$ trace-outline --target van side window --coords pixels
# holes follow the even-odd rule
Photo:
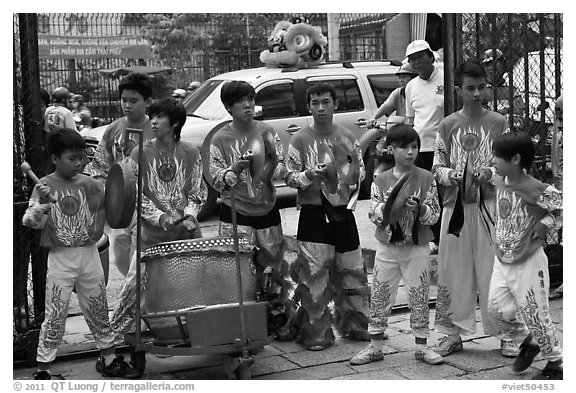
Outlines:
[[[396,75],[370,75],[367,77],[378,107],[380,107],[386,100],[393,90],[400,86]]]
[[[255,101],[255,105],[260,105],[263,109],[263,119],[266,120],[298,116],[292,83],[284,83],[280,84],[276,84],[265,87],[256,93]]]
[[[335,87],[337,94],[338,105],[334,113],[357,111],[363,111],[365,107],[361,93],[356,79],[346,78],[348,79],[331,79],[324,81],[331,84]],[[314,79],[314,82],[306,82],[306,88],[310,87],[310,86],[320,81]]]

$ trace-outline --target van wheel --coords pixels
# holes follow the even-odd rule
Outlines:
[[[198,221],[203,221],[209,218],[212,214],[215,208],[217,201],[218,195],[217,191],[212,188],[203,178],[202,180],[205,184],[208,191],[207,199],[205,203],[201,207],[197,217]]]

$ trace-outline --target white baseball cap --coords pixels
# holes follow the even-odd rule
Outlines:
[[[407,57],[415,53],[426,50],[432,52],[430,46],[427,41],[423,40],[413,40],[407,47],[405,57]]]

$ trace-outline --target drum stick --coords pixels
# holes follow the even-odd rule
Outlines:
[[[24,174],[29,176],[32,181],[36,184],[40,185],[44,185],[43,184],[38,178],[32,170],[30,164],[24,161],[21,165],[21,169]],[[57,199],[50,193],[48,197],[52,203],[56,203]]]

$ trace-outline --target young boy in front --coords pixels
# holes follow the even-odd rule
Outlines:
[[[152,90],[152,84],[149,76],[142,73],[131,72],[121,79],[118,87],[120,102],[124,117],[117,119],[107,127],[96,150],[94,158],[85,168],[85,173],[105,184],[109,171],[115,163],[122,161],[129,157],[133,148],[139,143],[135,134],[126,135],[126,128],[140,129],[143,131],[142,135],[145,141],[152,138],[153,134],[149,119],[145,112],[151,100]],[[123,276],[127,275],[130,264],[130,260],[135,246],[131,246],[131,233],[135,224],[134,219],[127,228],[113,229],[106,227],[109,234],[111,259]]]
[[[69,303],[72,291],[75,286],[79,304],[90,330],[107,363],[115,365],[114,352],[114,337],[108,317],[108,310],[104,274],[96,244],[102,235],[104,224],[104,191],[101,185],[89,177],[81,174],[85,153],[86,143],[77,131],[66,128],[59,128],[49,133],[47,137],[47,149],[55,166],[55,171],[41,178],[42,184],[35,186],[28,207],[23,218],[23,225],[36,229],[41,229],[41,247],[49,248],[45,306],[45,318],[40,331],[37,353],[38,370],[33,379],[51,379],[50,368],[64,335]]]
[[[557,229],[562,225],[562,192],[550,185],[542,183],[528,174],[535,155],[535,147],[528,134],[521,132],[515,132],[502,135],[494,140],[493,147],[496,174],[496,229],[495,233],[496,255],[490,286],[488,304],[490,314],[497,322],[499,333],[511,335],[520,345],[520,352],[513,365],[514,372],[521,372],[529,367],[537,354],[541,352],[547,363],[540,375],[536,375],[533,379],[563,379],[563,355],[559,340],[549,312],[549,282],[548,260],[543,248],[546,242],[546,235],[550,230]]]
[[[438,271],[435,330],[443,335],[433,350],[441,356],[447,356],[454,352],[464,350],[461,335],[470,335],[476,332],[476,305],[479,298],[483,330],[486,335],[494,335],[497,331],[487,311],[488,291],[494,256],[494,170],[492,166],[492,140],[508,130],[508,124],[501,114],[485,109],[482,104],[486,89],[486,72],[478,62],[466,61],[455,68],[455,89],[463,104],[460,110],[448,116],[440,122],[436,143],[433,172],[438,183],[445,186],[438,258]],[[503,337],[500,344],[502,356],[513,357],[518,354],[518,347],[510,337]]]
[[[292,336],[289,330],[289,324],[293,310],[288,294],[290,285],[287,279],[288,266],[284,259],[285,242],[283,236],[280,213],[276,203],[276,190],[273,182],[275,178],[283,178],[285,173],[284,154],[280,139],[272,127],[263,122],[253,119],[255,104],[255,89],[246,81],[229,81],[223,85],[221,92],[221,101],[232,117],[232,121],[214,134],[211,141],[210,152],[210,176],[215,189],[220,192],[221,199],[219,235],[225,237],[233,237],[233,232],[230,187],[235,187],[235,205],[238,234],[245,236],[257,247],[257,253],[255,258],[258,298],[268,302],[269,311],[268,316],[270,333],[275,335],[277,340],[291,340]],[[251,161],[257,158],[247,156],[249,150],[255,153],[259,146],[265,148],[265,156],[270,158],[262,164],[267,168],[256,178],[250,174]]]
[[[368,318],[368,301],[367,280],[355,218],[348,206],[353,192],[353,184],[357,184],[365,178],[365,170],[358,141],[350,130],[333,123],[333,116],[337,105],[335,88],[327,83],[317,83],[308,88],[306,95],[309,110],[313,118],[313,124],[304,128],[293,135],[289,144],[287,185],[297,189],[297,203],[300,210],[297,234],[298,248],[298,257],[291,267],[291,276],[298,285],[293,298],[301,304],[295,324],[298,335],[297,340],[311,350],[322,350],[336,341],[332,326],[333,316],[328,304],[334,299],[335,326],[343,338],[365,341],[370,339],[367,332]],[[336,149],[346,152],[347,158],[344,165],[338,169],[338,180],[327,172],[327,165],[332,165],[323,158],[335,153]]]
[[[420,146],[420,137],[412,127],[407,125],[396,125],[389,131],[387,137],[388,151],[394,157],[395,163],[394,167],[379,175],[372,184],[369,218],[376,226],[375,236],[378,240],[371,288],[370,317],[368,331],[371,336],[371,343],[350,360],[351,365],[359,365],[383,359],[382,342],[383,336],[388,325],[388,318],[395,303],[400,280],[404,281],[408,295],[408,303],[411,310],[410,324],[418,349],[415,354],[417,359],[422,359],[431,364],[443,363],[443,358],[426,347],[427,339],[430,335],[429,322],[430,250],[429,243],[433,236],[430,226],[438,220],[440,212],[436,183],[431,173],[414,165]],[[409,177],[405,184],[406,190],[398,194],[395,209],[402,209],[398,222],[391,223],[389,210],[385,208],[392,190],[399,180],[407,173]]]
[[[142,174],[143,183],[141,235],[141,248],[142,252],[154,244],[201,237],[201,231],[196,217],[203,203],[205,203],[207,192],[202,176],[201,156],[197,148],[188,143],[180,141],[181,130],[186,120],[186,112],[184,107],[171,98],[157,101],[149,106],[151,125],[155,138],[144,143],[141,154],[137,146],[131,153],[130,160],[135,166],[142,153]],[[125,283],[119,296],[119,302],[110,322],[116,334],[116,343],[121,344],[124,334],[135,331],[134,310],[136,306],[136,254],[134,251]],[[136,245],[136,231],[132,232],[132,243]],[[144,277],[143,270],[140,277]]]

